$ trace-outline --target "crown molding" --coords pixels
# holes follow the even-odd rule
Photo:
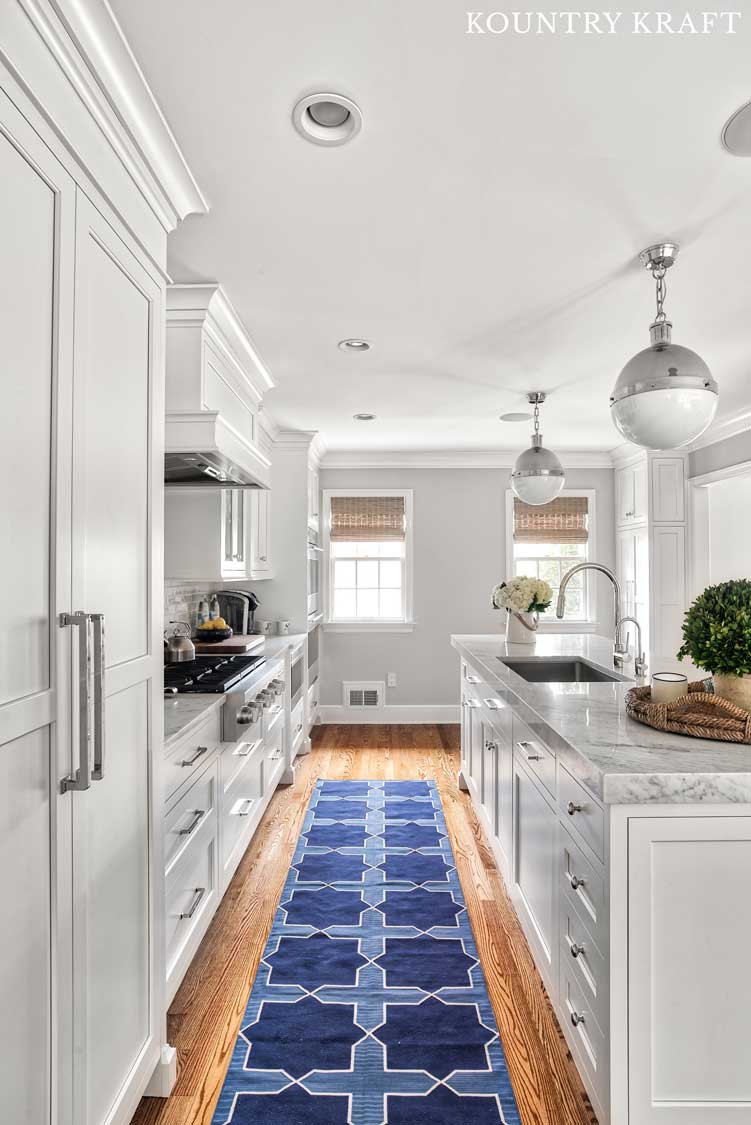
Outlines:
[[[341,468],[378,469],[400,468],[433,469],[481,468],[511,470],[520,451],[361,451],[334,450],[326,452],[321,461],[321,467],[325,469]],[[613,468],[613,460],[609,452],[566,452],[556,448],[565,468]]]
[[[258,352],[248,332],[220,284],[207,283],[173,284],[167,287],[166,316],[168,329],[184,327],[202,328],[231,360],[253,391],[259,401],[265,392],[276,385],[271,374]]]
[[[741,411],[724,419],[716,421],[694,442],[687,448],[688,452],[696,451],[751,430],[751,408],[746,408]]]
[[[77,96],[166,232],[170,232],[187,214],[207,212],[208,205],[189,168],[182,152],[109,5],[103,0],[16,0]],[[66,143],[66,130],[56,116],[56,105],[39,106],[57,135]],[[25,86],[24,78],[14,66],[14,71]]]

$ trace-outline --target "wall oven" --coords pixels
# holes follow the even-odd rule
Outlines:
[[[309,618],[317,615],[321,612],[322,606],[321,586],[323,563],[323,549],[319,546],[317,533],[311,529],[308,530],[307,567],[307,610]]]

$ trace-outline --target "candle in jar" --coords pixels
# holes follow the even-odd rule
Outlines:
[[[687,676],[679,673],[656,673],[651,676],[651,701],[657,703],[669,703],[687,694],[688,688]]]

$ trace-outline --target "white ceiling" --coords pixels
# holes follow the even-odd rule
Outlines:
[[[675,324],[674,339],[703,353],[720,385],[723,418],[751,403],[751,206],[751,160],[732,158],[720,147],[719,132],[729,114],[751,97],[751,11],[735,36],[467,36],[465,0],[316,0],[222,0],[111,0],[113,9],[211,207],[208,216],[188,218],[171,237],[170,268],[176,281],[218,280],[224,285],[279,386],[267,396],[270,412],[283,427],[320,430],[330,449],[507,449],[525,445],[530,424],[503,425],[497,415],[522,408],[525,389],[551,392],[542,417],[546,444],[569,450],[609,449],[621,442],[609,419],[608,394],[626,358],[647,344],[653,301],[651,282],[634,261],[641,247],[669,236],[683,246],[665,305]],[[302,94],[328,89],[354,98],[364,112],[364,131],[349,145],[328,149],[305,142],[292,128],[290,111]],[[367,355],[345,355],[335,345],[351,335],[374,342]],[[376,423],[354,423],[357,410],[377,413]],[[662,3],[661,9],[684,13],[686,6]]]

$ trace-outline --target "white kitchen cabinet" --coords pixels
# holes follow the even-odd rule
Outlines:
[[[651,483],[652,495],[651,500],[652,518],[655,522],[670,523],[679,523],[685,521],[685,482],[686,468],[684,456],[670,457],[659,455],[651,459]]]
[[[615,479],[616,521],[617,527],[646,521],[648,512],[648,477],[646,461],[616,469]]]
[[[271,531],[271,490],[259,489],[249,494],[250,512],[250,579],[269,578],[273,576],[273,569],[271,551],[272,544]]]
[[[631,817],[628,832],[628,987],[629,1125],[734,1125],[751,1120],[751,1039],[748,1020],[751,1009],[751,975],[746,971],[751,940],[751,896],[748,892],[751,867],[751,816],[681,816]]]
[[[166,578],[204,582],[236,582],[248,579],[250,555],[248,510],[249,506],[248,492],[242,489],[221,489],[199,486],[195,488],[178,487],[165,489],[165,574]]]
[[[555,874],[556,868],[555,862],[557,831],[557,817],[547,800],[542,786],[535,781],[515,752],[513,768],[513,807],[514,829],[513,868],[511,892],[526,936],[533,950],[538,968],[552,996],[556,994],[558,953]]]
[[[652,649],[659,656],[674,658],[682,639],[682,624],[686,606],[686,529],[684,525],[656,525],[653,530],[652,561],[652,596],[650,600],[650,626],[653,638]]]
[[[1,556],[2,589],[12,593],[4,607],[5,638],[0,650],[0,852],[4,857],[4,907],[0,912],[0,988],[5,1016],[0,1022],[0,1095],[3,1121],[49,1123],[53,1066],[59,1069],[66,1124],[70,1121],[71,1077],[71,975],[63,972],[54,980],[50,969],[58,956],[69,963],[71,955],[70,849],[72,796],[58,797],[57,780],[69,771],[72,749],[68,638],[56,625],[56,612],[71,605],[70,502],[70,432],[72,397],[72,299],[75,221],[75,184],[0,91],[0,175],[4,204],[0,214],[5,284],[0,305],[4,359],[0,444],[6,470],[0,476],[0,506],[6,531],[6,547]],[[55,989],[65,1030],[59,1061],[49,1016]],[[51,904],[62,897],[65,924],[56,927]]]

